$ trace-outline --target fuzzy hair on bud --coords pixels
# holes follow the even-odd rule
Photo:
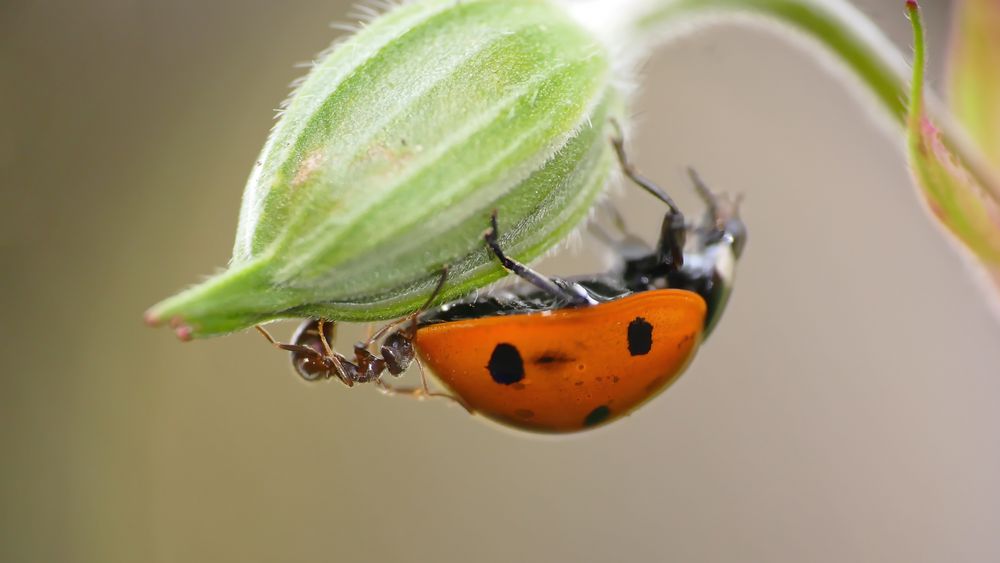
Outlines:
[[[150,324],[170,323],[180,335],[195,338],[227,333],[278,318],[311,316],[337,320],[371,321],[399,317],[417,309],[426,300],[445,266],[450,274],[438,301],[450,300],[499,279],[506,273],[486,250],[482,237],[492,211],[497,210],[503,249],[521,261],[531,261],[556,244],[582,220],[606,183],[614,156],[608,143],[610,119],[622,119],[623,104],[606,47],[557,5],[547,0],[422,0],[395,7],[371,20],[363,29],[319,57],[286,106],[253,169],[244,192],[232,259],[226,271],[154,306],[146,316]]]

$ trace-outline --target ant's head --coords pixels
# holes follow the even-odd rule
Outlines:
[[[406,330],[397,330],[388,335],[380,348],[380,352],[384,361],[387,369],[392,375],[397,376],[402,374],[408,367],[415,357],[415,354],[411,334]]]

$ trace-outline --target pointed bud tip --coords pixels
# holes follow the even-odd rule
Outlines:
[[[176,336],[180,341],[185,342],[191,341],[193,339],[194,329],[191,325],[186,323],[181,317],[175,316],[170,319],[168,325],[174,332]]]
[[[919,8],[918,4],[916,0],[906,0],[906,7],[908,11],[913,12],[917,11]]]
[[[178,339],[183,342],[188,342],[192,340],[193,330],[190,326],[182,324],[176,327],[174,331]]]
[[[154,313],[152,309],[145,311],[143,319],[146,325],[154,328],[159,326],[162,324],[162,320]]]

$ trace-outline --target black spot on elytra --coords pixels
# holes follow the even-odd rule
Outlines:
[[[653,328],[651,324],[641,317],[637,317],[628,325],[627,334],[628,346],[630,355],[634,356],[645,355],[651,350],[652,342],[652,334]]]
[[[488,363],[487,368],[492,378],[496,383],[506,385],[511,385],[520,381],[524,376],[524,367],[522,358],[516,347],[507,343],[500,343],[495,348]]]
[[[611,412],[610,407],[603,405],[596,408],[585,417],[583,424],[586,427],[597,425],[605,421],[610,416]]]

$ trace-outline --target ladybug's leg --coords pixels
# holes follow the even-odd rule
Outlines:
[[[638,278],[647,277],[648,270],[657,268],[660,263],[657,255],[645,240],[633,234],[627,229],[624,218],[616,207],[606,202],[599,205],[600,212],[608,215],[607,219],[613,229],[617,232],[617,236],[608,231],[602,223],[592,221],[587,224],[592,236],[613,250],[612,254],[618,263],[616,270],[621,272],[626,282],[626,286],[634,290],[642,287],[644,282],[628,283],[635,277],[632,272],[638,272]]]
[[[572,291],[576,286],[568,286],[531,269],[527,266],[507,256],[499,246],[498,237],[497,214],[495,210],[491,216],[491,226],[483,235],[489,249],[505,269],[513,273],[535,286],[552,295],[565,301],[572,306],[592,305],[597,303],[584,290]]]
[[[665,215],[662,224],[658,252],[660,261],[673,271],[679,270],[683,264],[683,249],[686,237],[686,228],[684,216],[672,199],[664,190],[643,176],[628,159],[620,129],[616,121],[612,121],[612,125],[616,128],[616,134],[612,137],[611,141],[615,150],[623,173],[636,184],[668,206],[668,211]]]
[[[742,194],[733,197],[711,191],[693,168],[688,168],[688,173],[697,193],[706,205],[709,214],[703,229],[725,230],[727,227],[726,222],[739,217],[739,208],[742,202]]]
[[[689,167],[687,171],[698,195],[706,205],[709,213],[713,218],[719,216],[719,205],[720,207],[719,197],[709,189],[695,170]]]
[[[627,229],[625,220],[621,213],[616,206],[607,201],[603,201],[597,204],[597,209],[600,215],[606,215],[612,231],[605,227],[604,221],[598,222],[597,220],[587,221],[587,228],[591,235],[607,246],[617,248],[621,241],[635,238]]]
[[[627,222],[618,207],[608,200],[603,200],[597,204],[597,210],[602,214],[606,215],[614,229],[621,237],[630,237],[632,234],[627,227]],[[610,233],[604,230],[604,235],[610,238]]]
[[[619,131],[613,136],[611,140],[623,172],[627,177],[642,188],[667,205],[672,213],[682,215],[679,209],[673,200],[665,191],[650,180],[644,177],[629,160],[624,145],[624,140]]]

